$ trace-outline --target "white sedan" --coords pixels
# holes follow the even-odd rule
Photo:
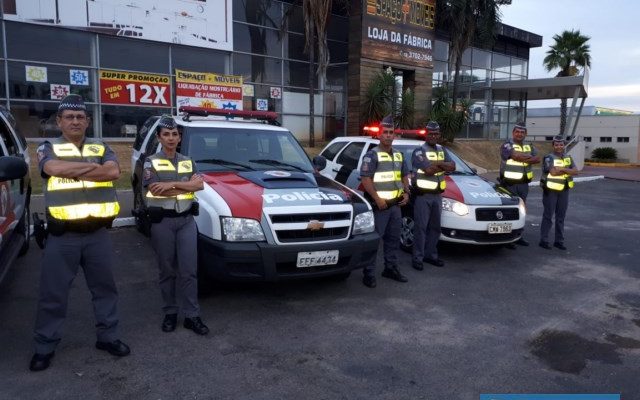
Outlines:
[[[446,149],[457,168],[445,177],[447,186],[442,198],[441,241],[481,245],[492,245],[510,243],[519,239],[524,228],[526,212],[523,202],[517,197],[495,183],[491,182],[480,176],[452,151]],[[378,139],[366,136],[336,137],[319,154],[327,159],[327,165],[320,173],[362,193],[359,171],[364,154],[379,144]],[[404,250],[410,250],[413,244],[413,206],[403,207],[403,226],[401,238],[401,245]],[[414,139],[394,139],[393,148],[402,151],[407,168],[411,171],[411,157],[415,148],[421,146],[425,141]]]

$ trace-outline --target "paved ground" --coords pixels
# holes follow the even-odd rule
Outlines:
[[[617,167],[585,166],[582,173],[586,175],[602,175],[606,177],[606,178],[623,180],[640,182],[640,167]]]
[[[112,230],[118,260],[115,270],[120,291],[122,338],[132,346],[133,354],[120,360],[93,349],[93,318],[88,292],[82,276],[75,281],[64,336],[50,370],[31,374],[28,369],[41,251],[34,246],[14,267],[0,289],[0,399],[402,399],[478,399],[480,393],[622,393],[622,399],[640,399],[640,268],[640,223],[637,212],[640,183],[614,180],[601,180],[579,184],[572,193],[566,230],[569,252],[547,251],[535,246],[513,249],[495,248],[445,247],[440,251],[448,266],[441,269],[430,267],[422,272],[405,269],[411,281],[405,285],[381,278],[377,289],[364,288],[357,273],[342,283],[318,281],[287,284],[226,287],[201,300],[203,316],[213,330],[207,338],[198,337],[182,328],[170,334],[160,332],[160,304],[152,253],[148,241],[130,228]],[[535,243],[541,212],[541,189],[531,188],[527,236]],[[402,259],[407,266],[410,258],[403,253]]]

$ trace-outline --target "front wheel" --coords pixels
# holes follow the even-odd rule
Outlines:
[[[412,250],[414,241],[413,228],[414,230],[414,221],[412,215],[408,214],[402,216],[402,223],[400,239],[400,245],[402,250],[411,254]]]
[[[150,237],[150,232],[151,224],[147,217],[144,211],[144,204],[141,192],[134,190],[134,201],[132,213],[134,217],[136,227],[139,232],[148,237]]]
[[[29,248],[30,241],[31,225],[31,217],[30,208],[27,203],[24,210],[23,215],[17,227],[17,233],[24,237],[24,241],[19,251],[18,256],[22,256],[26,254]]]

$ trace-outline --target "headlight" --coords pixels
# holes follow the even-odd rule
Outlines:
[[[447,198],[442,198],[442,210],[452,212],[460,216],[464,216],[469,213],[469,209],[467,205],[458,201]]]
[[[519,199],[519,211],[521,216],[524,217],[526,216],[526,206],[523,200],[521,199]]]
[[[356,216],[354,220],[353,227],[353,235],[368,233],[373,232],[375,228],[374,223],[374,217],[372,211],[366,211],[368,212],[361,213]]]
[[[225,241],[264,241],[265,237],[261,227],[258,221],[251,219],[227,217],[222,217],[222,229]]]

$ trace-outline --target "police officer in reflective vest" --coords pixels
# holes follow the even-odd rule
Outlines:
[[[383,241],[384,261],[385,266],[381,276],[401,282],[407,282],[407,278],[398,270],[398,253],[402,223],[401,208],[409,202],[409,172],[404,162],[402,152],[392,149],[392,143],[394,139],[394,126],[390,115],[383,119],[381,126],[382,131],[379,138],[380,144],[366,153],[360,170],[361,180],[366,196],[374,210],[375,225],[376,231],[381,237]],[[363,284],[370,288],[376,287],[375,264],[364,267]]]
[[[414,235],[412,267],[418,270],[423,270],[423,260],[437,267],[443,267],[444,263],[438,256],[437,246],[441,232],[441,216],[442,202],[441,193],[445,190],[446,186],[444,173],[455,170],[455,164],[451,159],[447,151],[437,143],[440,138],[440,128],[438,122],[430,121],[426,127],[427,133],[426,142],[421,146],[415,149],[412,156],[412,169],[413,173],[412,186],[412,194],[414,198],[414,209],[413,213],[414,223],[413,237]]]
[[[160,151],[145,160],[142,184],[146,191],[145,200],[151,224],[151,240],[157,256],[159,271],[159,282],[163,303],[164,320],[161,325],[162,332],[170,332],[176,329],[178,310],[184,314],[183,326],[200,335],[206,335],[210,329],[201,321],[197,292],[197,229],[193,214],[197,214],[197,205],[194,201],[194,192],[204,189],[202,177],[196,173],[195,165],[191,159],[177,152],[177,146],[182,140],[173,116],[161,116],[156,133],[162,147]]]
[[[102,140],[84,137],[90,122],[83,99],[77,95],[69,95],[62,100],[58,108],[57,123],[63,134],[59,138],[43,142],[36,151],[41,175],[44,179],[44,197],[49,235],[43,255],[35,332],[35,353],[30,363],[30,370],[39,371],[48,368],[61,337],[60,331],[66,316],[69,291],[80,266],[83,270],[87,285],[91,292],[97,331],[96,348],[120,357],[130,354],[130,348],[119,340],[117,302],[118,295],[111,268],[113,251],[110,237],[107,231],[120,209],[114,185],[120,174],[119,164],[113,151]]]
[[[527,129],[523,122],[519,122],[514,127],[512,131],[512,139],[502,144],[500,152],[501,157],[500,172],[500,181],[503,187],[519,197],[526,203],[529,189],[528,185],[533,178],[532,164],[540,163],[540,159],[534,147],[529,143],[524,141],[527,133]],[[515,243],[523,246],[527,246],[530,244],[522,237]],[[515,248],[511,243],[508,248]]]
[[[553,152],[545,156],[543,161],[542,170],[543,176],[541,180],[541,185],[543,189],[543,204],[544,210],[541,224],[540,239],[539,246],[545,249],[551,249],[548,239],[550,230],[552,225],[552,219],[555,214],[555,238],[553,246],[561,250],[566,250],[564,243],[564,221],[568,205],[569,190],[574,186],[573,177],[578,171],[571,157],[564,153],[565,145],[563,137],[559,135],[553,138]]]

